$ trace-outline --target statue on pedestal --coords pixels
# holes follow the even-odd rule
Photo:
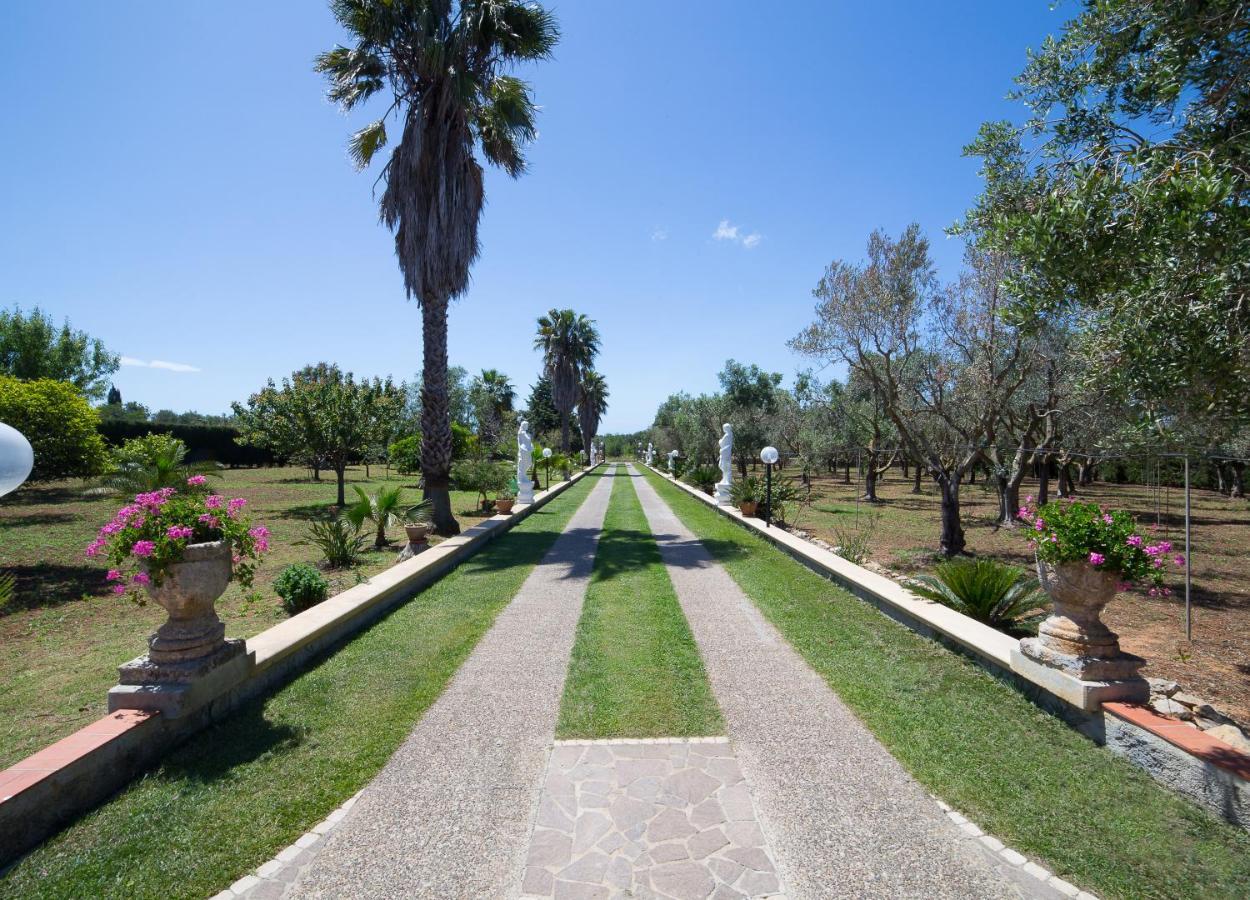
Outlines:
[[[529,476],[533,463],[533,446],[532,439],[529,433],[529,423],[523,419],[519,424],[517,435],[517,457],[516,470],[517,492],[516,503],[521,504],[532,504],[534,500],[533,482]]]
[[[723,427],[723,434],[718,443],[719,451],[719,467],[722,473],[722,480],[715,485],[715,493],[717,505],[732,506],[731,495],[731,490],[733,479],[733,455],[734,433],[732,424],[725,423]]]
[[[653,444],[649,442],[646,451],[645,462],[648,466],[652,465],[654,461],[654,449]]]
[[[674,473],[675,463],[676,458],[679,456],[679,450],[673,449],[667,455],[667,468],[670,475]]]

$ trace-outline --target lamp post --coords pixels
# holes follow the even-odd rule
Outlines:
[[[543,449],[542,454],[545,460],[546,472],[546,488],[550,489],[550,459],[552,455],[552,449],[549,447]]]
[[[770,527],[771,523],[771,480],[772,466],[779,460],[779,454],[776,448],[771,446],[767,446],[761,451],[760,460],[766,464],[766,490],[765,519],[766,527]]]
[[[20,432],[8,425],[0,422],[0,497],[14,491],[28,479],[33,467],[34,457],[33,450],[28,440]]]

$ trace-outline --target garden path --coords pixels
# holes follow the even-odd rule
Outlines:
[[[315,898],[368,897],[505,897],[517,892],[558,713],[564,680],[612,486],[613,466],[588,496],[567,527],[402,746],[361,795],[302,872],[286,896]]]
[[[743,774],[750,785],[767,840],[774,850],[784,887],[791,898],[860,897],[1053,897],[1052,889],[1004,862],[963,833],[786,642],[649,483],[630,464],[629,472],[703,659]]]

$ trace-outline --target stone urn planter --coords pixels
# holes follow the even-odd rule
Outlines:
[[[1133,679],[1145,663],[1144,659],[1121,651],[1117,636],[1100,619],[1101,610],[1115,597],[1119,575],[1081,562],[1049,563],[1038,560],[1037,569],[1041,585],[1053,602],[1053,613],[1040,624],[1038,638],[1026,638],[1020,642],[1020,652],[1025,656],[1044,665],[1062,670],[1084,681],[1117,681]]]
[[[430,530],[429,524],[419,523],[417,524],[405,524],[404,527],[408,543],[415,545],[420,545],[428,543],[428,537]]]
[[[746,501],[739,504],[740,511],[744,517],[754,517],[757,515],[758,507],[758,501]]]
[[[148,659],[157,664],[197,662],[217,654],[226,643],[224,637],[225,627],[215,611],[215,601],[225,590],[231,578],[232,568],[231,548],[224,541],[187,545],[181,561],[169,566],[160,584],[149,584],[146,589],[149,596],[168,612],[168,619],[149,639]]]
[[[495,507],[498,514],[508,515],[512,512],[515,501],[513,498],[500,498],[495,501]]]

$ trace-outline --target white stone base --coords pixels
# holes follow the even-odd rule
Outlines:
[[[718,506],[732,506],[731,493],[731,484],[724,482],[720,482],[715,485],[715,500]]]
[[[530,481],[518,482],[516,503],[528,505],[534,503],[534,482]]]
[[[189,675],[183,680],[166,680],[154,676],[146,680],[138,674],[147,664],[144,656],[120,667],[123,680],[131,682],[116,685],[108,692],[108,706],[110,713],[122,709],[136,709],[158,711],[168,719],[180,718],[222,695],[243,682],[250,676],[254,667],[254,654],[246,651],[243,641],[231,641],[226,645],[235,649],[221,663]]]
[[[1013,671],[1068,703],[1086,712],[1097,712],[1103,702],[1141,703],[1149,700],[1149,685],[1143,677],[1114,681],[1087,681],[1081,680],[1061,670],[1040,663],[1027,656],[1017,648],[1011,648],[1011,667]]]

